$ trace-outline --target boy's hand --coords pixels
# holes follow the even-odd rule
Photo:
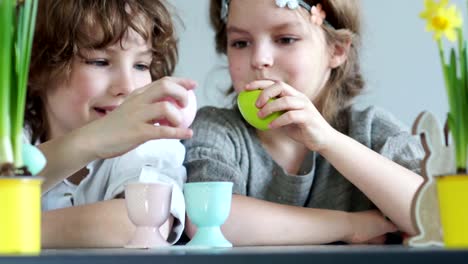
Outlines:
[[[96,158],[109,158],[121,155],[135,148],[141,144],[149,140],[165,138],[180,139],[190,138],[193,132],[190,129],[178,127],[182,121],[182,116],[181,109],[166,100],[160,101],[165,98],[170,97],[176,100],[180,106],[185,107],[188,100],[187,95],[187,91],[193,89],[197,84],[193,81],[188,79],[169,77],[165,77],[144,87],[138,89],[131,93],[119,107],[104,117],[88,124],[83,129],[88,138],[90,145],[95,146]],[[169,126],[158,126],[154,125],[155,120],[164,120],[168,120]]]

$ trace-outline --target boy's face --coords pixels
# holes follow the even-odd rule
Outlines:
[[[231,0],[227,25],[227,52],[230,73],[236,93],[242,91],[247,83],[257,80],[263,80],[267,79],[285,82],[306,95],[314,102],[328,79],[331,69],[329,61],[330,54],[327,47],[324,33],[321,27],[310,22],[310,13],[302,7],[293,10],[277,7],[274,0]]]
[[[80,51],[84,57],[75,56],[72,60],[70,78],[58,84],[57,89],[49,89],[46,101],[46,107],[50,130],[50,136],[54,138],[84,125],[105,115],[119,106],[130,93],[136,89],[151,83],[151,77],[149,67],[152,60],[151,45],[134,31],[130,29],[122,40],[122,47],[119,42],[102,50],[89,50],[85,49]]]

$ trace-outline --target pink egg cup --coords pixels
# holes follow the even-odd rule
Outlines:
[[[171,245],[161,236],[159,229],[167,220],[170,213],[172,190],[172,185],[161,183],[130,183],[125,186],[125,197],[127,210],[129,218],[136,227],[135,233],[132,238],[124,248],[150,248],[161,247]]]

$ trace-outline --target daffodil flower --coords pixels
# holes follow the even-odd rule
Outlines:
[[[434,2],[433,0],[425,0],[425,10],[419,16],[427,21],[426,30],[434,32],[434,39],[439,40],[444,35],[449,41],[453,42],[457,39],[456,29],[460,28],[462,24],[461,14],[457,8],[453,5],[448,8],[448,0],[442,0],[438,2]]]
[[[425,0],[424,5],[426,9],[422,12],[421,11],[420,16],[422,19],[429,20],[436,14],[439,9],[444,8],[448,5],[448,0],[441,0],[440,2],[436,2],[433,0]]]
[[[468,121],[468,87],[468,70],[466,66],[468,57],[465,40],[463,36],[462,21],[461,13],[454,4],[449,6],[449,0],[441,0],[437,2],[433,0],[424,0],[425,9],[419,16],[426,21],[426,30],[434,33],[434,37],[438,46],[449,104],[449,111],[447,120],[453,144],[455,145],[455,151],[457,170],[467,174],[468,163]],[[457,48],[453,46],[449,48],[449,55],[447,61],[444,45],[442,38],[443,36],[452,42],[458,41]]]

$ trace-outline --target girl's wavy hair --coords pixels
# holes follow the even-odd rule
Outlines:
[[[132,29],[145,39],[151,43],[153,59],[150,68],[151,78],[155,80],[173,73],[178,58],[177,43],[173,21],[167,3],[163,0],[80,0],[64,1],[40,0],[37,18],[35,35],[33,45],[26,106],[25,124],[31,134],[32,142],[48,140],[48,123],[45,111],[45,93],[59,81],[68,80],[71,72],[71,61],[74,56],[81,56],[80,49],[101,49],[119,42],[125,35],[128,29]]]
[[[360,4],[360,0],[324,0],[320,1],[308,0],[303,0],[311,6],[320,3],[323,9],[326,13],[326,19],[331,26],[322,26],[325,32],[327,43],[330,46],[337,44],[345,46],[347,42],[351,40],[351,46],[348,53],[347,61],[339,67],[332,70],[330,77],[320,96],[320,100],[318,103],[319,110],[328,122],[334,123],[339,112],[350,105],[352,99],[361,93],[364,88],[364,81],[361,72],[359,62],[359,49],[361,37]],[[216,51],[221,54],[226,54],[227,50],[227,41],[226,24],[221,18],[221,10],[222,0],[211,0],[210,9],[210,19],[212,27],[215,31],[215,37]],[[227,93],[233,93],[232,89]]]

